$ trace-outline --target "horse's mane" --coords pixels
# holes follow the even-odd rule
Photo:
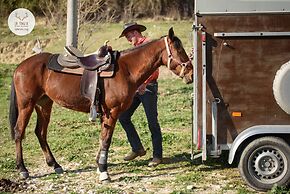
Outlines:
[[[155,39],[147,42],[143,44],[130,48],[129,48],[120,52],[124,53],[123,54],[133,51],[137,49],[139,49],[146,46],[147,45],[151,43],[159,40],[167,36],[165,35],[159,38],[160,39]],[[183,46],[181,40],[176,36],[174,36],[173,39],[174,47],[177,49],[183,48]]]
[[[149,44],[156,41],[161,40],[159,39],[156,39],[146,42],[143,44],[130,48],[129,48],[120,52],[124,53],[127,53],[141,48],[144,47]]]

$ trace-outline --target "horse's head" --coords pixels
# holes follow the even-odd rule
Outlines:
[[[183,46],[179,38],[174,35],[174,33],[173,28],[170,28],[169,31],[168,36],[164,36],[164,41],[166,48],[163,52],[162,60],[164,64],[167,64],[167,67],[173,72],[177,75],[182,78],[185,83],[192,83],[193,81],[193,67],[191,62],[183,47]]]

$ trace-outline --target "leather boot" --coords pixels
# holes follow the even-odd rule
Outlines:
[[[125,161],[129,161],[134,159],[139,156],[140,156],[140,157],[145,155],[146,154],[146,150],[143,148],[139,150],[136,152],[132,152],[134,151],[129,152],[124,158]]]
[[[162,159],[158,158],[154,158],[149,162],[148,166],[150,167],[154,167],[158,165],[162,162]]]

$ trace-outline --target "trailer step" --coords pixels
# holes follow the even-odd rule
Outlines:
[[[193,156],[192,160],[197,159],[201,157],[202,157],[202,153],[203,152],[199,153]]]

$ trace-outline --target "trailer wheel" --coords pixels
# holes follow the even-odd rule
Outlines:
[[[290,182],[290,146],[281,138],[269,136],[260,138],[253,141],[247,145],[242,154],[239,164],[239,170],[242,177],[248,184],[248,185],[257,190],[265,191],[270,189],[276,184],[279,186],[287,186]]]

